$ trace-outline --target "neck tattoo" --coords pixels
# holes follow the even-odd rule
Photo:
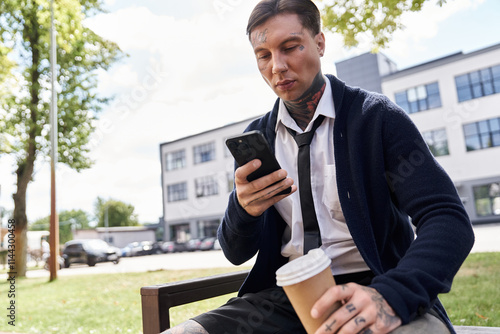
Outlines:
[[[321,97],[326,87],[326,83],[320,70],[316,76],[313,81],[309,89],[299,98],[295,100],[291,101],[284,101],[285,106],[286,106],[289,113],[299,127],[303,130],[305,129],[313,117],[318,104]]]

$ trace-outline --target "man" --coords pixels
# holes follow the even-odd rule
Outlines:
[[[297,164],[298,148],[294,139],[296,135],[314,130],[310,150],[310,175],[313,203],[321,237],[321,247],[332,260],[331,268],[337,284],[320,298],[310,312],[317,318],[333,303],[340,301],[344,305],[330,316],[316,333],[455,333],[436,295],[449,291],[454,276],[471,249],[474,238],[470,223],[452,182],[431,155],[418,131],[403,111],[383,96],[347,86],[335,77],[322,75],[320,59],[325,51],[325,38],[320,29],[320,13],[310,0],[264,0],[256,6],[250,17],[247,29],[261,75],[278,97],[273,110],[248,126],[247,130],[259,130],[264,133],[283,169],[251,182],[245,178],[261,165],[257,159],[235,170],[235,190],[231,193],[226,213],[218,233],[221,246],[227,258],[234,264],[241,264],[258,253],[256,262],[240,291],[238,296],[220,308],[197,317],[168,331],[174,333],[305,333],[283,290],[276,286],[275,271],[285,263],[304,254],[307,247],[305,224],[312,217],[303,215],[301,185]],[[292,186],[291,194],[277,195],[281,190]],[[408,216],[415,227],[417,236],[415,240]]]

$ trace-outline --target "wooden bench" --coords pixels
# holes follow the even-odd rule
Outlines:
[[[248,270],[236,272],[164,284],[142,287],[141,293],[143,334],[157,334],[170,328],[170,318],[169,311],[171,307],[177,306],[234,292],[238,291],[248,273]],[[457,334],[500,334],[500,328],[491,327],[454,326]]]

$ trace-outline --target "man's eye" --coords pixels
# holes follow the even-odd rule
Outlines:
[[[258,55],[258,60],[264,60],[269,58],[271,56],[268,54],[261,54],[263,55]]]
[[[285,52],[289,52],[294,50],[299,46],[295,45],[290,47],[285,48]]]

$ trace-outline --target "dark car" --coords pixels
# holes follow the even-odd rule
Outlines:
[[[138,253],[137,255],[150,255],[154,253],[155,251],[154,246],[153,248],[153,243],[149,241],[141,241],[140,244],[141,249]]]
[[[216,242],[217,238],[215,237],[208,237],[203,239],[202,239],[201,243],[199,247],[200,250],[210,250],[214,249],[215,240]]]
[[[189,251],[190,249],[188,245],[188,242],[184,242],[176,241],[174,243],[173,252],[180,252]]]
[[[100,239],[83,239],[81,240],[73,240],[66,243],[64,248],[63,255],[65,266],[67,268],[74,263],[84,263],[94,267],[97,263],[104,262],[112,262],[116,265],[120,259],[120,250],[117,248],[112,246]]]

